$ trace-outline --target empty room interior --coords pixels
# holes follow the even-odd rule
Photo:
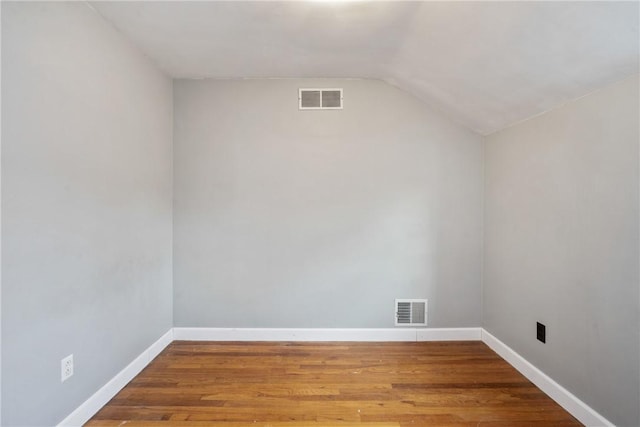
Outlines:
[[[367,427],[450,426],[469,427],[640,426],[640,3],[636,1],[509,2],[333,1],[147,1],[1,2],[1,369],[0,423],[4,426]]]

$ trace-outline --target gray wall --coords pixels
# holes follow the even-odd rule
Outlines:
[[[189,81],[174,81],[174,326],[207,327],[394,327],[394,298],[429,298],[429,325],[434,327],[479,326],[481,319],[480,301],[482,178],[482,138],[464,128],[452,124],[414,98],[382,82],[370,80],[299,80]],[[298,87],[344,87],[344,111],[298,111]]]
[[[607,418],[621,426],[638,426],[639,379],[639,245],[638,238],[639,166],[639,131],[638,80],[637,76],[569,103],[560,108],[490,136],[486,140],[484,304],[483,321],[485,328]],[[547,344],[536,341],[536,320],[547,325]]]
[[[2,372],[3,425],[55,425],[172,326],[251,327],[392,327],[394,297],[424,297],[430,299],[429,324],[434,327],[479,326],[481,322],[492,333],[611,420],[621,425],[639,425],[639,293],[638,78],[627,80],[486,138],[484,187],[482,138],[448,121],[412,97],[384,83],[370,80],[300,80],[176,81],[173,120],[171,83],[84,3],[2,3]],[[298,87],[344,87],[344,111],[298,111]],[[60,359],[73,352],[77,373],[61,385]],[[172,245],[172,127],[175,122],[175,196]],[[535,321],[548,324],[548,344],[535,341]],[[482,275],[483,199],[485,245]],[[172,296],[172,247],[175,267]]]
[[[61,420],[172,326],[171,253],[171,186],[172,84],[84,3],[10,3],[2,1],[2,283],[2,368],[3,425],[53,425]],[[75,375],[65,383],[60,382],[60,359],[72,352],[75,358]]]

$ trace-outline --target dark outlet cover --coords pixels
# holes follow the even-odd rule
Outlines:
[[[537,339],[543,343],[546,343],[546,327],[545,325],[538,322],[537,323]]]

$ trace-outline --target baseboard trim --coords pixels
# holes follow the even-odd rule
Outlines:
[[[332,328],[326,329],[312,328],[192,328],[175,327],[174,332],[174,340],[203,341],[305,341],[329,342],[334,341],[342,342],[346,341],[359,342],[404,342],[427,341],[456,341],[481,340],[481,328],[442,328],[420,329],[411,328],[365,329],[356,329]]]
[[[560,405],[586,426],[616,427],[609,421],[483,328],[455,328],[339,329],[298,329],[276,328],[192,328],[178,327],[169,330],[135,359],[112,379],[95,393],[61,422],[57,427],[81,426],[93,416],[131,380],[139,373],[166,347],[174,340],[205,341],[308,341],[329,342],[334,341],[373,342],[457,341],[482,341]]]
[[[441,328],[419,329],[416,330],[417,337],[416,341],[477,341],[481,340],[481,333],[482,329],[480,328],[468,327],[470,328]]]
[[[173,329],[170,329],[161,337],[138,356],[127,366],[110,380],[62,421],[57,425],[60,427],[82,426],[94,415],[126,385],[130,381],[139,373],[167,346],[173,341]]]
[[[484,329],[482,329],[481,337],[482,341],[556,402],[587,427],[616,427],[612,423],[540,370],[512,349],[490,333]]]

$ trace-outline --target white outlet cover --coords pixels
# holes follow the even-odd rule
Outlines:
[[[74,371],[73,358],[73,354],[71,354],[61,360],[61,382],[65,381],[73,375]]]

